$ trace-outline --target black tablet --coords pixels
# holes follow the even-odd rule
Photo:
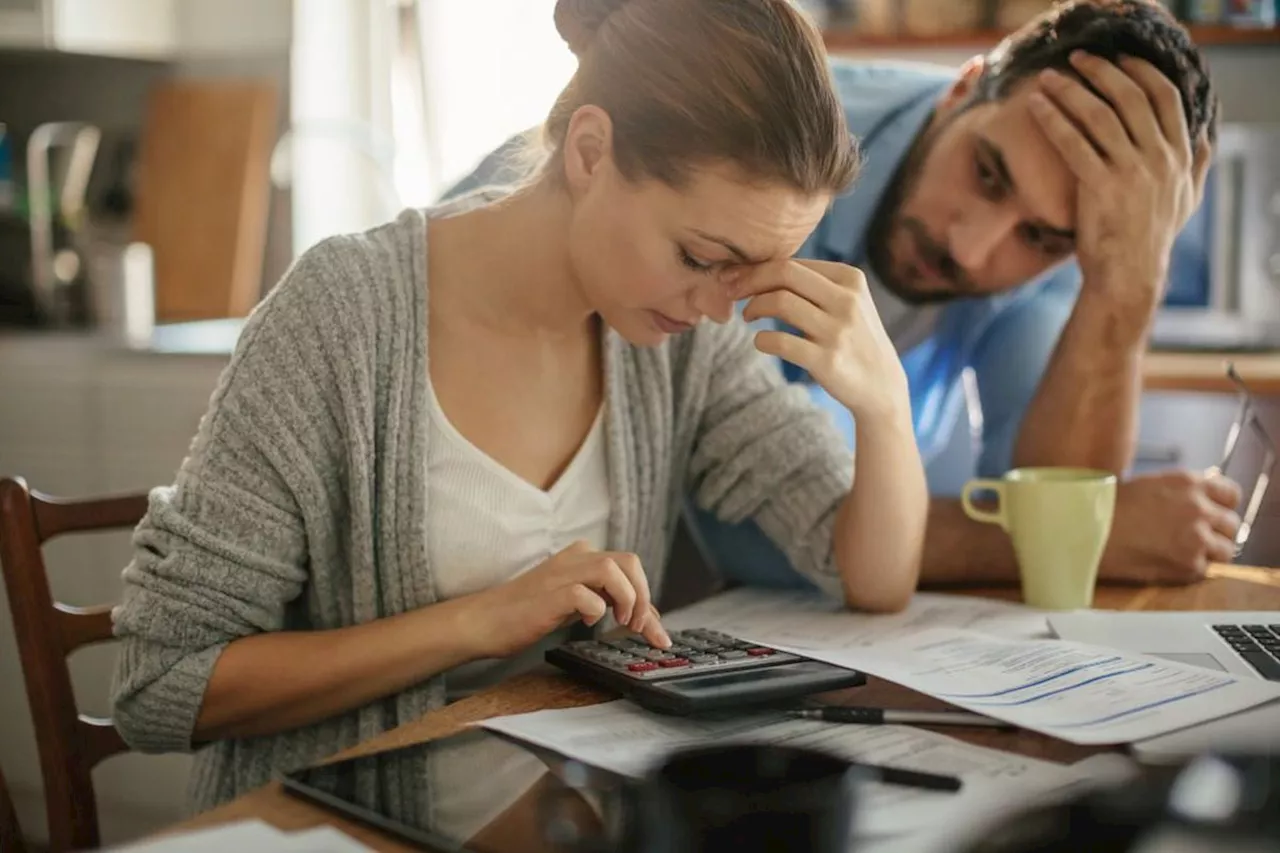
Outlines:
[[[549,853],[578,853],[582,848],[569,841],[549,838],[567,820],[584,835],[604,833],[607,794],[582,796],[581,787],[603,792],[617,787],[623,780],[610,772],[565,762],[556,754],[517,742],[502,735],[475,728],[447,738],[300,770],[279,777],[285,791],[332,811],[345,818],[372,827],[418,849],[440,853],[523,853],[528,850]],[[396,804],[394,792],[379,791],[375,780],[386,777],[389,767],[401,774],[430,772],[438,790],[429,810]]]

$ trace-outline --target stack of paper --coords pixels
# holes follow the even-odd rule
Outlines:
[[[744,587],[682,611],[676,626],[699,625],[838,665],[867,672],[973,711],[1077,744],[1120,744],[1145,739],[1225,716],[1280,699],[1280,685],[1153,657],[1080,643],[1028,637],[1026,618],[1041,620],[1044,615],[1013,605],[956,597],[920,596],[905,613],[885,616],[858,615],[838,608],[829,598],[807,594],[783,595]],[[1010,624],[1022,626],[1016,630],[995,631]]]
[[[946,627],[973,630],[1005,638],[1052,639],[1047,612],[1016,603],[972,596],[917,592],[903,612],[886,615],[856,614],[835,599],[803,590],[781,591],[741,588],[664,615],[663,624],[673,630],[721,625],[749,625],[753,630],[787,642],[812,645],[815,637],[846,644],[891,639],[921,630]]]
[[[302,832],[285,833],[260,820],[251,820],[229,824],[211,829],[170,836],[124,847],[111,848],[112,853],[225,853],[230,850],[239,853],[371,853],[371,849],[330,826]]]
[[[1045,613],[1024,606],[964,596],[918,594],[904,613],[880,616],[851,613],[829,598],[812,594],[740,589],[666,616],[669,629],[705,627],[883,677],[966,708],[1079,744],[1124,743],[1245,709],[1280,697],[1280,687],[1159,659],[1051,639]],[[864,726],[797,720],[772,712],[716,720],[655,715],[625,700],[597,706],[502,717],[481,724],[489,729],[585,763],[631,777],[642,777],[672,752],[692,746],[739,741],[804,746],[867,763],[959,776],[964,785],[954,794],[874,783],[862,786],[857,821],[858,848],[883,853],[951,850],[962,826],[976,827],[1020,804],[1067,796],[1082,786],[1112,782],[1137,768],[1129,759],[1111,753],[1068,766],[975,746],[935,732],[900,726]]]

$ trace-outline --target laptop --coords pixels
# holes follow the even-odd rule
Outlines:
[[[1056,614],[1049,617],[1050,627],[1060,638],[1149,654],[1179,662],[1272,681],[1280,681],[1280,611],[1122,612],[1090,610]]]
[[[1098,610],[1083,610],[1050,615],[1048,621],[1051,630],[1061,639],[1141,653],[1250,678],[1280,682],[1280,611],[1121,612]],[[1143,757],[1172,757],[1194,754],[1211,748],[1280,749],[1280,702],[1272,702],[1247,711],[1133,744],[1132,751]]]

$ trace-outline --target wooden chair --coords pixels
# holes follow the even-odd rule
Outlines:
[[[26,850],[14,806],[2,770],[0,770],[0,853],[25,853]]]
[[[77,648],[112,639],[111,605],[83,608],[70,606],[53,600],[42,552],[42,544],[61,534],[136,526],[146,512],[146,495],[78,501],[59,499],[30,490],[22,478],[0,478],[0,567],[3,571],[35,729],[43,777],[52,853],[100,847],[99,826],[91,770],[104,759],[129,749],[109,720],[81,715],[76,708],[67,659]]]

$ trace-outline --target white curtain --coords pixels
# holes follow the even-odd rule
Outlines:
[[[395,8],[384,0],[295,0],[293,7],[293,39],[291,59],[291,128],[273,156],[273,179],[292,186],[294,251],[300,253],[331,234],[361,230],[391,216],[399,203],[391,176],[395,142],[391,134],[390,49],[395,34]]]
[[[278,182],[292,184],[294,248],[298,253],[331,234],[363,229],[394,216],[403,205],[426,205],[511,135],[539,123],[574,70],[575,60],[556,32],[551,18],[556,0],[295,0],[292,69],[291,132],[277,149],[272,168]]]
[[[540,123],[576,67],[576,61],[556,32],[552,17],[556,0],[421,0],[421,37],[426,65],[429,138],[427,144],[433,169],[423,180],[406,180],[400,190],[415,203],[427,202],[471,169],[479,159],[513,134]]]

